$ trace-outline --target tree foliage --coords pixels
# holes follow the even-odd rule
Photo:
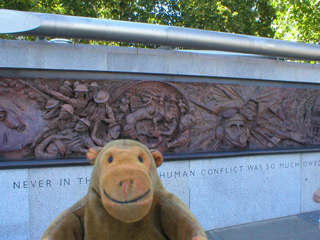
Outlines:
[[[305,42],[310,43],[314,43],[318,44],[320,40],[320,0],[289,0],[285,1],[281,0],[273,0],[273,7],[276,9],[277,17],[274,22],[274,27],[276,31],[275,36],[280,39],[284,39],[288,40]]]
[[[251,35],[270,37],[273,37],[273,30],[271,24],[275,15],[274,9],[273,9],[268,0],[240,0],[236,1],[232,0],[225,0],[221,1],[211,0],[183,0],[181,3],[181,17],[179,23],[182,26],[210,30]]]

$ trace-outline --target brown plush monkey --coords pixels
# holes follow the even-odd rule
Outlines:
[[[62,213],[52,222],[42,238],[44,240],[139,240],[207,240],[205,233],[195,217],[184,203],[174,195],[166,191],[155,169],[163,163],[163,155],[158,151],[151,151],[145,146],[138,142],[130,140],[116,140],[108,144],[103,148],[91,148],[87,154],[88,159],[94,164],[90,185],[87,195],[74,205]]]

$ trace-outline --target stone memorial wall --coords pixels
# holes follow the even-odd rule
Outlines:
[[[90,179],[92,167],[84,164],[84,153],[91,145],[101,145],[115,138],[130,138],[139,140],[152,148],[157,148],[166,153],[165,162],[157,171],[167,189],[177,195],[189,206],[206,230],[296,214],[320,209],[320,205],[312,201],[312,193],[320,187],[319,118],[320,92],[319,77],[320,69],[318,65],[288,62],[237,55],[215,55],[173,51],[30,42],[0,40],[0,64],[0,190],[1,196],[0,221],[1,239],[38,239],[55,216],[78,200],[86,193]],[[214,153],[221,153],[217,158]],[[83,159],[80,166],[78,159]]]

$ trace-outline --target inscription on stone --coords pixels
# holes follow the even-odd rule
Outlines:
[[[320,89],[279,88],[260,86],[248,86],[195,82],[124,81],[114,80],[95,81],[91,80],[14,78],[0,77],[0,160],[60,158],[67,158],[84,155],[89,148],[95,146],[103,146],[110,141],[121,138],[135,139],[145,144],[150,148],[155,148],[163,152],[172,153],[206,152],[277,148],[290,148],[316,146],[320,146]],[[234,169],[219,170],[219,172],[238,172],[244,169],[239,166]],[[252,170],[258,170],[267,166],[253,166]],[[189,177],[192,173],[186,173]]]
[[[159,171],[158,173],[161,179],[166,179],[174,181],[183,178],[203,177],[223,175],[230,174],[241,174],[246,172],[250,172],[257,173],[263,171],[271,171],[277,169],[281,171],[286,171],[287,169],[300,168],[300,167],[307,168],[320,167],[320,160],[314,160],[312,161],[303,161],[301,165],[300,162],[291,162],[269,163],[250,164],[246,165],[240,165],[225,167],[220,167],[204,168],[198,171],[194,170],[182,171],[177,170],[173,171]],[[68,178],[54,179],[39,179],[27,181],[28,180],[20,181],[12,181],[12,189],[44,188],[59,187],[65,187],[78,185],[84,186],[88,186],[90,183],[90,177],[78,177],[76,178]]]

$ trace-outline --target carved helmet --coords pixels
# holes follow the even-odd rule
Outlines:
[[[240,114],[239,113],[235,113],[232,117],[228,118],[226,118],[224,122],[227,123],[233,121],[240,121],[245,122],[245,118]]]
[[[66,80],[67,81],[64,81],[65,86],[66,85],[71,86],[71,85],[70,81]]]
[[[94,96],[94,101],[97,103],[105,103],[109,98],[109,94],[105,91],[101,91],[97,92]]]
[[[63,104],[65,105],[62,105],[63,110],[64,109],[72,115],[74,114],[74,107],[72,105],[68,104]]]
[[[80,118],[79,120],[85,124],[90,128],[91,124],[90,125],[90,121],[85,118]]]
[[[96,82],[92,82],[90,85],[90,87],[99,87],[99,86]]]
[[[88,92],[89,91],[85,84],[80,84],[78,85],[77,85],[75,89],[74,90],[74,91],[81,92]]]
[[[59,100],[53,99],[49,99],[46,104],[45,107],[47,109],[53,108],[53,107],[57,106],[57,105],[59,102]]]
[[[121,126],[121,124],[116,122],[112,122],[114,123],[110,123],[108,127],[110,129],[117,126]]]

